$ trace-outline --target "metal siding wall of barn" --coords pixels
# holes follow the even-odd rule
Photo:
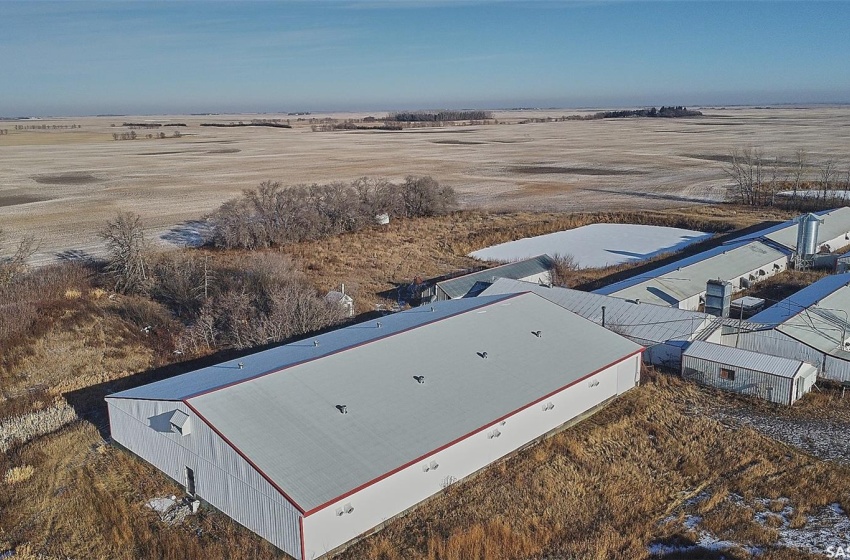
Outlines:
[[[124,399],[109,399],[108,404],[111,432],[114,440],[162,471],[181,485],[185,485],[185,467],[192,468],[195,474],[196,495],[255,533],[296,558],[300,558],[300,534],[298,522],[301,513],[291,504],[252,467],[190,410],[183,403],[160,401],[148,401]],[[192,431],[188,436],[157,431],[149,425],[149,419],[176,409],[180,410],[191,417]]]
[[[689,379],[702,384],[742,394],[752,395],[781,404],[790,405],[791,379],[759,371],[727,365],[712,361],[690,356],[682,356],[682,374],[685,379]],[[720,368],[727,368],[735,371],[735,381],[720,379]],[[768,391],[769,386],[772,390]]]
[[[735,346],[736,337],[738,340],[738,348],[750,350],[770,355],[808,362],[814,364],[820,370],[824,369],[824,357],[823,353],[791,338],[778,331],[772,330],[745,333],[741,332],[739,339],[736,334],[724,335],[723,340],[724,345]]]
[[[821,375],[828,379],[841,382],[846,381],[850,381],[850,362],[842,359],[827,355],[825,358],[823,366],[821,369]]]
[[[641,356],[635,355],[596,374],[506,419],[504,425],[498,423],[427,457],[304,518],[304,539],[307,558],[317,557],[333,550],[432,496],[447,486],[463,479],[580,415],[617,394],[618,371],[630,371],[632,376],[638,376]],[[337,515],[337,509],[349,503],[355,509],[349,514]],[[433,460],[437,462],[438,469],[426,471],[422,468]],[[501,433],[498,437],[487,437],[495,429]],[[555,406],[550,410],[542,410],[549,401]]]

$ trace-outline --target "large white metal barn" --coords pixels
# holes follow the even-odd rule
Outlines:
[[[750,241],[731,245],[723,245],[677,261],[640,275],[597,289],[594,293],[689,310],[697,310],[704,300],[708,280],[719,279],[731,282],[734,291],[741,290],[785,270],[788,265],[789,252],[758,241]]]
[[[297,559],[316,558],[340,547],[447,487],[637,385],[642,347],[532,293],[442,301],[388,316],[108,396],[107,400],[113,439],[167,474],[197,496]]]

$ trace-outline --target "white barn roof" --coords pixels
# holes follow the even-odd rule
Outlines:
[[[107,397],[182,400],[292,500],[303,511],[308,513],[417,461],[638,352],[641,347],[532,293],[440,302],[382,318],[380,329],[373,320],[317,337],[318,347],[309,339]],[[424,384],[413,378],[424,375]],[[336,407],[345,405],[346,415]]]
[[[483,296],[531,291],[597,324],[602,323],[602,306],[605,306],[606,326],[631,339],[642,344],[654,344],[674,340],[688,340],[709,321],[713,321],[714,317],[703,313],[653,304],[637,304],[624,299],[566,288],[541,286],[533,283],[507,279],[499,279],[483,292]]]
[[[705,291],[707,280],[717,278],[732,281],[756,269],[765,267],[786,256],[784,252],[757,241],[734,245],[723,245],[651,271],[610,285],[594,291],[594,293],[664,305],[674,305]]]

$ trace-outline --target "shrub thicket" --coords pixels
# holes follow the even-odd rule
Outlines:
[[[264,182],[253,190],[246,190],[240,198],[228,201],[210,216],[211,232],[210,243],[217,248],[257,249],[284,245],[290,243],[318,239],[329,236],[358,230],[374,221],[376,215],[385,213],[397,217],[419,217],[443,214],[457,207],[456,194],[451,187],[442,186],[431,177],[409,177],[401,184],[364,178],[348,183],[336,183],[285,188],[278,182]]]

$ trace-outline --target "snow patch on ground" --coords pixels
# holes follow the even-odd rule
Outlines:
[[[678,251],[693,243],[707,239],[712,235],[698,231],[667,227],[627,224],[593,224],[573,229],[499,244],[470,253],[470,256],[483,260],[502,262],[511,262],[545,254],[571,255],[579,268],[595,268],[649,259],[663,253]]]
[[[833,199],[837,198],[842,199],[850,199],[850,191],[844,190],[829,190],[825,191],[821,190],[801,190],[797,192],[797,198],[807,198],[812,199],[822,198]],[[789,190],[790,191],[781,191],[777,193],[780,196],[789,198],[794,196],[794,192]]]
[[[775,527],[779,536],[771,548],[788,548],[822,555],[828,547],[850,542],[850,518],[837,503],[830,504],[807,516],[805,525],[798,528],[792,528],[791,523],[795,510],[788,498],[781,497],[777,499],[757,498],[749,504],[741,495],[731,494],[724,499],[740,507],[754,507],[754,520],[760,524]],[[671,543],[659,542],[650,544],[648,548],[650,555],[657,556],[705,551],[721,551],[733,549],[743,550],[754,557],[765,550],[761,547],[720,539],[707,530],[701,529],[702,516],[692,514],[685,514],[681,525],[684,530],[697,535],[697,542],[681,543]],[[698,496],[683,503],[679,511],[697,505],[710,495],[704,492]],[[662,526],[676,521],[678,516],[672,515],[661,521]],[[780,512],[771,511],[777,502],[783,507]]]
[[[182,523],[187,517],[193,513],[192,503],[186,500],[180,500],[179,502],[175,496],[167,497],[154,498],[148,501],[145,505],[158,513],[161,520],[167,524],[174,525]]]

